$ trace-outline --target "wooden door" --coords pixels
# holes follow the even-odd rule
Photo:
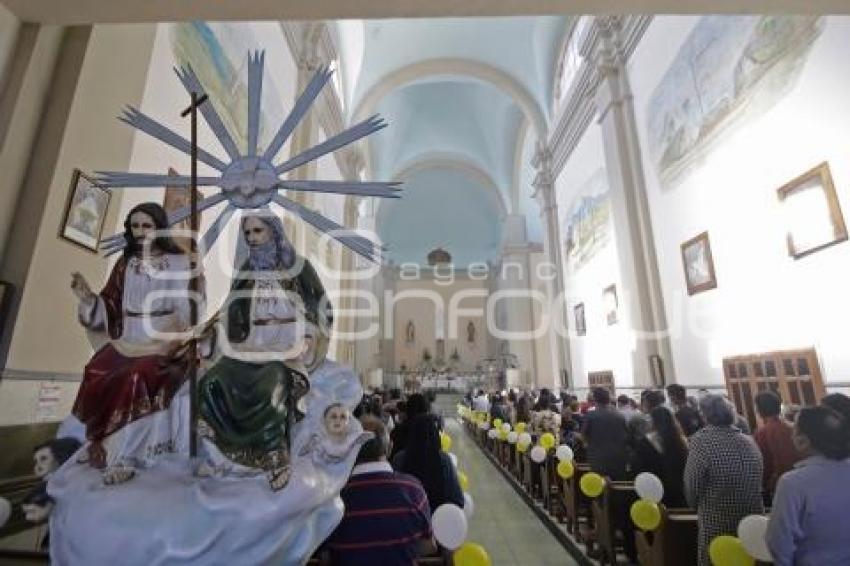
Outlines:
[[[757,415],[755,405],[755,396],[762,391],[771,390],[779,394],[785,404],[805,406],[816,405],[825,394],[821,373],[815,349],[809,349],[778,351],[732,357],[723,359],[724,376],[729,394],[739,413],[745,417],[753,430],[757,427]]]

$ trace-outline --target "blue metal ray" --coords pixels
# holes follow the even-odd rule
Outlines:
[[[270,161],[275,157],[300,121],[306,113],[311,107],[315,99],[329,80],[334,72],[327,65],[320,68],[313,77],[307,87],[299,97],[292,110],[283,123],[266,150],[263,157]]]
[[[183,175],[170,175],[105,171],[96,171],[95,176],[97,184],[107,188],[121,188],[136,187],[143,188],[168,186],[187,187],[191,186],[191,177]],[[197,186],[220,186],[221,177],[197,177]]]
[[[119,120],[181,151],[187,155],[191,155],[191,143],[183,137],[131,106],[127,106],[122,116],[118,116]],[[198,148],[198,159],[203,162],[222,172],[227,168],[226,164],[203,149]]]
[[[280,165],[276,167],[275,171],[279,175],[336,150],[384,128],[387,124],[377,114],[360,123],[347,129],[317,145],[310,148]]]
[[[217,240],[221,232],[236,210],[236,207],[232,205],[228,205],[216,219],[206,232],[202,240],[200,249],[204,250],[204,254],[208,253]]]
[[[110,249],[115,246],[122,250],[125,246],[124,233],[120,232],[102,239],[100,244],[102,249]],[[227,198],[224,193],[217,193],[204,199],[198,203],[198,211],[199,213],[222,202]],[[168,225],[172,226],[177,223],[186,219],[191,215],[191,207],[187,205],[171,213],[168,218]]]
[[[259,126],[261,103],[262,88],[263,82],[264,52],[260,51],[249,56],[248,71],[248,115],[247,156],[257,156],[257,143],[259,132]]]
[[[233,140],[223,123],[212,103],[209,101],[200,106],[200,110],[205,120],[218,139],[231,160],[235,161],[241,157],[240,153]],[[189,93],[194,92],[199,96],[206,93],[191,67],[187,65],[181,69],[174,68],[175,72]]]
[[[308,192],[330,193],[366,196],[385,198],[400,198],[400,182],[367,182],[343,181],[297,180],[282,180],[277,187],[281,189]]]
[[[384,246],[379,246],[365,237],[354,235],[350,235],[351,231],[339,225],[322,215],[279,194],[274,196],[273,201],[289,212],[294,214],[322,233],[329,235],[353,251],[371,261],[381,261],[381,252],[385,250]]]

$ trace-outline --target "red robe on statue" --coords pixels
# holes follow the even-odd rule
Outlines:
[[[107,330],[112,341],[94,354],[84,371],[84,375],[73,409],[73,414],[85,424],[87,438],[92,441],[100,441],[129,423],[156,411],[167,408],[175,394],[187,377],[188,359],[185,350],[178,355],[172,353],[176,343],[160,342],[162,353],[140,354],[117,348],[126,330],[125,317],[134,317],[138,319],[151,315],[125,310],[124,299],[128,273],[128,260],[122,257],[115,265],[97,303],[89,308],[83,307],[88,313],[81,312],[81,323],[94,330]],[[137,277],[145,275],[139,270],[140,260],[132,257],[129,262]],[[154,313],[153,316],[169,316],[173,314]],[[167,258],[182,258],[170,254]],[[101,309],[100,321],[96,314]],[[157,278],[148,276],[148,282]],[[149,342],[156,343],[152,337]]]

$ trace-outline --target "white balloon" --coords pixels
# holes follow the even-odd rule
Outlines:
[[[0,498],[0,527],[3,527],[9,519],[12,513],[12,508],[11,504],[8,500],[4,498]]]
[[[490,423],[485,421],[485,422],[482,423],[482,426],[483,430],[488,430],[491,428],[491,424]]]
[[[449,453],[448,455],[454,467],[456,468],[458,464],[458,460],[456,455],[452,453]]]
[[[467,519],[470,520],[474,512],[474,501],[471,495],[466,491],[464,494],[464,502],[463,511]]]
[[[574,455],[573,451],[569,446],[565,445],[560,445],[556,451],[556,458],[560,461],[571,461],[574,459]]]
[[[507,433],[511,432],[511,425],[508,423],[503,423],[501,429]]]
[[[764,562],[772,562],[773,560],[766,543],[766,534],[769,520],[766,516],[758,515],[749,515],[740,521],[737,531],[738,536],[748,554],[757,560]]]
[[[652,473],[644,472],[639,474],[635,479],[635,490],[640,498],[649,500],[655,503],[661,502],[664,491],[663,485],[660,479]]]
[[[531,444],[532,440],[530,433],[524,432],[519,435],[518,440],[519,444],[524,444],[526,445]]]
[[[535,446],[531,451],[530,456],[532,460],[536,463],[541,463],[545,460],[546,456],[546,449],[541,446]]]
[[[510,431],[509,433],[508,431],[507,439],[510,444],[514,444],[517,442],[518,438],[519,435],[514,431]]]
[[[488,438],[493,439],[495,439],[498,435],[498,431],[495,429],[490,429],[488,432]]]
[[[463,509],[454,504],[446,503],[438,507],[432,516],[432,527],[436,540],[444,547],[450,550],[453,550],[461,546],[466,539],[468,526],[467,518]]]

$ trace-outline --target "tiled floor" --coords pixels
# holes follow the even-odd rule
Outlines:
[[[576,563],[475,445],[455,418],[446,418],[444,426],[453,439],[452,450],[458,458],[458,468],[464,471],[469,479],[469,490],[474,500],[475,510],[469,526],[468,541],[480,544],[486,549],[494,566],[540,566],[549,565],[570,566]]]

